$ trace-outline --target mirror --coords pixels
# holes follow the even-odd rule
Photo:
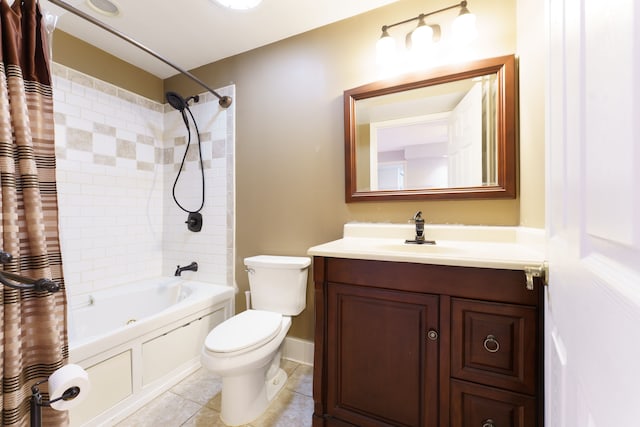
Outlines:
[[[516,194],[516,96],[515,56],[509,55],[431,70],[425,73],[408,75],[393,81],[380,81],[344,91],[344,99],[346,182],[346,201],[487,198],[514,198]]]

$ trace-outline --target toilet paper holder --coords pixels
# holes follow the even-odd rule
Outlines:
[[[50,407],[52,403],[62,400],[71,400],[77,397],[80,393],[80,387],[74,386],[69,388],[60,396],[50,401],[44,401],[38,386],[48,381],[48,379],[35,383],[31,388],[32,394],[30,402],[30,427],[41,427],[42,423],[42,407]]]
[[[50,407],[55,402],[72,400],[79,396],[81,391],[80,387],[76,386],[72,386],[66,389],[61,396],[49,401],[44,401],[42,394],[39,389],[39,385],[49,381],[50,377],[36,383],[31,387],[32,395],[30,399],[30,427],[41,427],[42,423],[42,407]],[[49,279],[44,278],[35,280],[12,273],[0,270],[0,283],[11,288],[21,290],[29,290],[55,292],[60,290],[60,285]],[[13,261],[12,255],[0,249],[0,264],[6,264]]]

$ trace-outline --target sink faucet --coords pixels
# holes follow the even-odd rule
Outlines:
[[[181,276],[182,271],[198,271],[198,266],[197,262],[192,262],[192,263],[186,266],[182,267],[178,265],[174,275],[177,276]]]
[[[416,243],[424,242],[425,239],[424,234],[424,220],[422,217],[422,212],[418,210],[412,219],[412,220],[415,224],[415,239]]]
[[[415,238],[412,240],[406,240],[405,243],[424,244],[434,244],[437,243],[433,240],[426,240],[424,234],[424,220],[422,217],[422,212],[418,211],[411,220],[415,223]]]

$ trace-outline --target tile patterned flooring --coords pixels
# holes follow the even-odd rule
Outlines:
[[[202,368],[115,426],[120,427],[226,427],[220,419],[221,391],[221,379]],[[289,377],[286,384],[263,415],[244,427],[310,427],[313,413],[312,386],[312,367],[283,359],[282,366]]]

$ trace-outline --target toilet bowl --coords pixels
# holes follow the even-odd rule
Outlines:
[[[215,327],[208,335],[202,348],[201,362],[204,367],[222,378],[222,399],[221,418],[224,423],[231,426],[246,424],[258,418],[267,408],[269,404],[286,383],[287,375],[280,367],[281,351],[285,337],[291,325],[291,316],[299,314],[305,306],[307,271],[310,262],[309,258],[264,256],[259,256],[244,259],[249,273],[251,293],[254,307],[238,314]],[[256,293],[255,286],[261,288]]]
[[[280,366],[281,347],[291,324],[291,318],[278,313],[256,310],[248,310],[233,317],[213,330],[206,339],[202,352],[202,366],[222,377],[222,405],[221,418],[224,423],[231,426],[245,424],[255,419],[263,413],[273,398],[286,382],[287,376]],[[246,331],[250,336],[245,335],[242,331]]]

